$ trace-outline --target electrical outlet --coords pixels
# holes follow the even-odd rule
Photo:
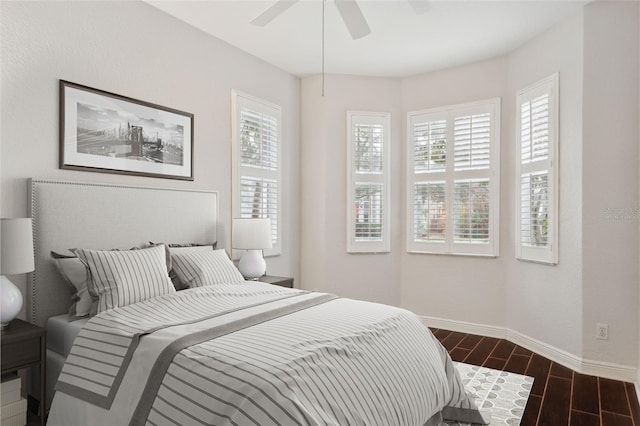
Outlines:
[[[608,324],[601,323],[597,323],[596,326],[596,337],[597,339],[608,340]]]

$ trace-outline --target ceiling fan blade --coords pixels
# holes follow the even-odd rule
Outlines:
[[[258,26],[265,26],[285,11],[295,4],[299,0],[279,0],[272,5],[259,15],[251,21],[251,24]]]
[[[430,9],[429,0],[408,0],[409,3],[413,9],[415,13],[419,14],[423,14],[425,13]]]
[[[357,0],[335,0],[335,4],[347,28],[351,35],[352,39],[358,39],[370,34],[371,31],[363,14],[356,1]]]

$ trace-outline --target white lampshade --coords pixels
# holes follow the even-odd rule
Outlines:
[[[234,249],[253,250],[268,249],[272,248],[271,227],[271,221],[267,218],[237,218],[233,220],[232,239],[232,246]]]
[[[9,219],[1,218],[0,237],[1,241],[0,248],[0,326],[4,329],[18,314],[22,308],[23,298],[20,290],[4,275],[11,275],[27,273],[34,270],[33,236],[32,231],[32,223],[30,218],[15,218]]]
[[[26,273],[34,271],[34,256],[32,226],[32,222],[30,218],[2,218],[0,234],[1,239],[0,260],[0,269],[2,275],[12,275]]]
[[[271,227],[271,221],[267,218],[238,218],[233,220],[232,241],[232,247],[235,249],[247,250],[243,255],[238,264],[238,269],[246,279],[257,279],[266,273],[266,263],[262,254],[262,250],[272,248]]]

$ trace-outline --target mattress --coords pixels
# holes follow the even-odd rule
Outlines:
[[[85,324],[89,321],[89,318],[71,321],[70,322],[68,313],[51,317],[47,320],[47,340],[46,338],[47,349],[52,351],[66,358],[67,357],[76,337]]]

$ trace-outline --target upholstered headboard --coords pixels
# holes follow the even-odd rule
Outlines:
[[[209,243],[216,240],[217,212],[217,192],[161,188],[34,179],[29,179],[30,215],[33,219],[35,260],[35,272],[30,275],[27,315],[31,322],[43,326],[49,317],[67,312],[71,302],[69,289],[50,258],[50,251],[66,252],[71,248],[85,248],[102,249],[121,248],[126,249],[150,242],[185,243]]]

